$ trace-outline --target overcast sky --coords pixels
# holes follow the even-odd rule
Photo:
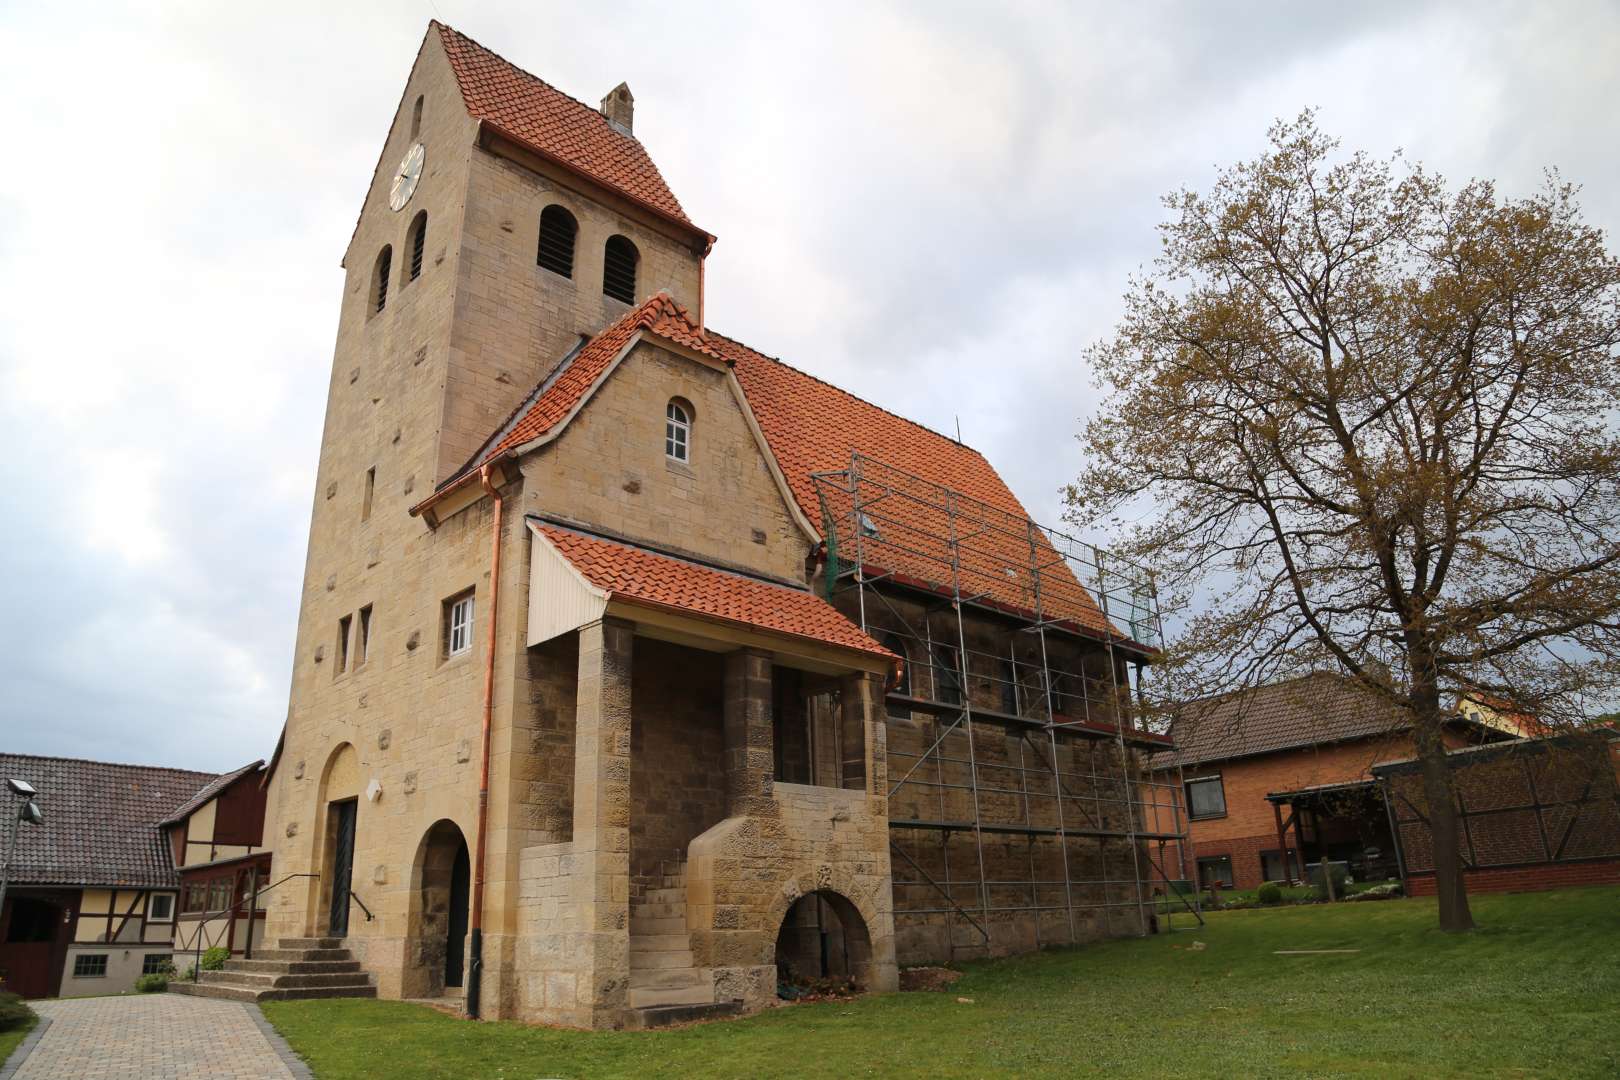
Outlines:
[[[1164,4],[893,5],[548,4],[425,0],[372,4],[0,4],[0,95],[7,134],[0,174],[0,494],[0,572],[9,618],[0,619],[0,749],[223,770],[270,752],[285,713],[299,586],[342,279],[338,263],[428,18],[435,16],[587,102],[627,79],[637,98],[636,130],[693,219],[721,238],[707,266],[710,325],[926,424],[983,449],[1038,519],[1058,519],[1057,488],[1078,469],[1077,430],[1096,398],[1078,352],[1113,325],[1127,274],[1155,255],[1163,192],[1208,185],[1215,167],[1254,156],[1270,121],[1316,105],[1323,128],[1379,156],[1398,148],[1450,177],[1494,176],[1510,194],[1529,191],[1549,164],[1584,186],[1588,218],[1612,232],[1620,222],[1620,5],[1610,3],[1311,5]]]

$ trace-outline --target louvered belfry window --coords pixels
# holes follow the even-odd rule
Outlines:
[[[538,266],[571,279],[577,230],[577,220],[567,209],[559,205],[552,205],[545,208],[541,214],[537,261]]]
[[[603,289],[604,294],[627,303],[634,303],[636,294],[636,276],[639,254],[633,243],[623,236],[616,235],[609,238],[605,245]]]
[[[428,221],[426,210],[417,215],[412,228],[409,276],[410,280],[415,280],[420,276],[424,260],[425,246],[425,238]]]
[[[389,281],[391,273],[391,246],[385,246],[379,254],[374,279],[374,312],[381,312],[385,307],[387,302]]]

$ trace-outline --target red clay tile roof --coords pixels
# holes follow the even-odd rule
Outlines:
[[[1027,615],[1037,608],[1031,562],[1040,567],[1040,606],[1043,616],[1067,619],[1094,633],[1109,628],[1091,595],[1058,558],[1045,534],[1028,532],[1028,513],[981,453],[710,330],[707,339],[733,364],[736,375],[802,512],[814,523],[825,519],[812,473],[849,470],[853,453],[874,459],[874,463],[864,498],[873,498],[879,486],[901,494],[868,507],[877,535],[861,538],[862,562],[936,589],[950,592],[949,521],[940,507],[950,491],[964,517],[958,519],[958,534],[977,533],[960,543],[962,594],[982,596],[981,602]],[[828,507],[835,518],[850,519],[852,507],[846,498],[844,507]],[[840,557],[851,562],[855,552],[846,535]]]
[[[917,477],[893,481],[917,498],[888,500],[870,514],[881,522],[879,536],[862,539],[863,562],[921,587],[950,592],[949,558],[942,540],[951,526],[937,506],[946,493],[976,521],[974,539],[962,542],[961,587],[964,595],[979,596],[979,603],[1028,617],[1038,609],[1044,618],[1065,620],[1073,629],[1130,637],[1112,626],[1043,532],[1030,532],[1027,512],[986,459],[974,450],[717,333],[700,329],[682,306],[660,292],[593,337],[556,376],[550,376],[463,469],[439,487],[452,487],[481,465],[543,435],[565,420],[597,383],[636,333],[643,329],[731,365],[801,512],[813,523],[825,520],[812,474],[848,469],[856,452]],[[1038,604],[1031,562],[1040,567]],[[833,509],[834,516],[851,516],[847,506]],[[841,558],[854,557],[847,544]]]
[[[42,826],[19,825],[16,855],[12,865],[12,884],[149,887],[173,887],[178,884],[170,850],[158,823],[216,779],[215,773],[17,754],[0,754],[0,777],[16,777],[32,783],[38,791],[37,801],[46,819]]]
[[[817,641],[894,660],[895,655],[864,634],[848,619],[816,594],[713,568],[549,524],[531,524],[592,585],[614,598],[694,614],[793,637]]]
[[[586,176],[689,226],[691,222],[640,142],[612,125],[598,110],[567,95],[449,27],[435,21],[431,25],[436,29],[472,118],[490,123],[502,132],[563,163]]]

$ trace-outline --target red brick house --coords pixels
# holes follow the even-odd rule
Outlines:
[[[1163,779],[1180,773],[1190,824],[1187,851],[1168,844],[1164,866],[1204,886],[1214,882],[1226,888],[1250,889],[1268,880],[1298,879],[1301,865],[1327,859],[1348,861],[1354,878],[1395,877],[1399,871],[1388,813],[1372,772],[1373,764],[1414,757],[1415,748],[1408,725],[1395,709],[1342,675],[1317,673],[1184,706],[1174,724],[1176,750],[1154,755],[1149,770]],[[1459,747],[1512,737],[1492,724],[1460,713],[1447,732],[1448,745]]]

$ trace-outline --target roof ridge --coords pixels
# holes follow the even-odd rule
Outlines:
[[[163,765],[148,765],[131,762],[109,761],[80,757],[57,755],[47,755],[5,751],[0,751],[0,758],[25,758],[42,761],[69,762],[121,768],[156,770],[174,773],[186,773],[211,778],[215,778],[225,774]]]
[[[705,326],[702,333],[721,339],[750,352],[763,359],[794,372],[837,392],[931,435],[943,439],[988,461],[979,449],[963,441],[889,409],[782,359],[762,351],[722,332]]]
[[[546,87],[584,109],[602,118],[615,132],[640,144],[640,140],[633,132],[614,127],[601,113],[599,108],[592,106],[557,86],[538,76],[463,32],[438,19],[430,19],[430,26],[436,26],[443,33],[451,34],[480,50],[526,77]],[[458,73],[457,80],[459,89],[460,78]]]

